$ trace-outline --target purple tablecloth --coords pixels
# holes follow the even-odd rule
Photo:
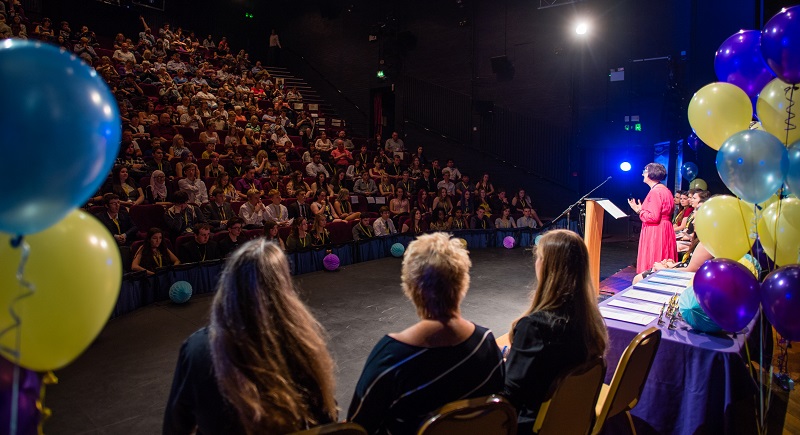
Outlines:
[[[757,325],[755,318],[744,332],[735,337],[731,335],[713,335],[692,331],[684,322],[678,322],[677,330],[669,330],[666,324],[660,328],[662,332],[662,340],[640,401],[632,411],[638,434],[696,434],[753,433],[743,421],[752,422],[756,411],[755,398],[757,388],[746,367],[745,341]],[[610,383],[620,357],[632,339],[640,332],[650,326],[656,326],[657,320],[645,326],[605,318],[609,333],[610,344],[607,356],[608,368],[605,382]],[[618,433],[613,428],[622,422],[617,419],[606,427],[606,433]],[[601,303],[604,307],[611,300],[623,298],[628,289]],[[750,351],[755,356],[759,350],[751,344]]]

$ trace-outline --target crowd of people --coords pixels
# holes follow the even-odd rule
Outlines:
[[[518,411],[520,434],[532,429],[533,420],[550,387],[565,368],[576,367],[605,355],[609,337],[597,306],[589,271],[588,251],[579,235],[563,229],[546,232],[536,248],[535,269],[537,284],[526,309],[513,324],[509,332],[511,347],[505,354],[498,346],[491,331],[464,318],[459,308],[470,287],[470,258],[463,244],[446,233],[423,234],[410,243],[404,257],[401,274],[403,292],[413,304],[420,320],[404,330],[387,334],[377,342],[366,361],[345,417],[338,414],[335,399],[334,362],[326,344],[324,330],[300,299],[290,277],[287,259],[279,245],[260,238],[238,248],[227,262],[212,302],[210,323],[189,337],[181,348],[164,419],[163,434],[214,433],[287,433],[343,419],[361,425],[371,434],[414,433],[432,412],[453,400],[497,394],[504,395]]]
[[[527,227],[535,228],[543,225],[524,189],[510,191],[494,186],[487,172],[474,179],[457,168],[453,159],[428,158],[422,147],[407,147],[398,131],[385,140],[378,134],[370,140],[350,137],[345,127],[321,128],[297,88],[288,88],[282,79],[273,78],[260,61],[252,61],[246,50],[233,51],[226,38],[203,37],[168,23],[154,30],[140,17],[141,31],[136,35],[117,34],[113,39],[97,35],[84,25],[74,32],[67,21],[54,28],[49,18],[31,24],[17,2],[0,3],[21,26],[1,35],[20,38],[34,38],[56,44],[76,54],[101,74],[118,100],[123,130],[119,155],[107,181],[86,206],[103,221],[124,250],[140,239],[153,248],[151,222],[138,222],[128,214],[132,208],[148,205],[163,206],[162,238],[175,242],[179,236],[209,230],[212,237],[196,239],[199,246],[224,243],[228,249],[208,249],[206,260],[225,255],[260,228],[267,238],[274,231],[284,248],[294,250],[332,243],[326,225],[345,221],[353,240],[400,233],[416,235],[431,231]],[[183,263],[195,258],[179,251],[172,253]],[[148,254],[140,249],[132,257]],[[134,271],[142,266],[134,261]]]

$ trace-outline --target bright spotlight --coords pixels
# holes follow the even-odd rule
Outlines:
[[[626,172],[630,171],[632,167],[630,163],[626,161],[620,164],[620,169],[625,172]]]
[[[584,35],[587,33],[588,29],[588,24],[585,22],[581,22],[576,26],[575,31],[578,35]]]

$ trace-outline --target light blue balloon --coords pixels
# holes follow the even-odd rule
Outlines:
[[[170,299],[175,303],[180,304],[187,302],[191,298],[193,291],[191,284],[185,281],[177,281],[170,287],[169,294]]]
[[[403,256],[405,249],[404,245],[400,243],[395,243],[390,247],[390,251],[393,256],[395,257],[399,257]]]
[[[734,194],[746,202],[759,203],[766,201],[781,187],[789,170],[789,158],[786,147],[774,136],[766,131],[752,130],[747,130],[735,134],[726,140],[719,149],[716,159],[716,167],[723,182]]]
[[[800,140],[795,142],[788,147],[788,151],[789,167],[786,179],[786,184],[788,187],[790,192],[784,191],[787,196],[793,192],[796,194],[800,194]]]
[[[117,156],[121,134],[121,123],[116,100],[100,76],[74,55],[47,43],[10,39],[0,41],[0,150],[7,164],[0,173],[0,184],[8,187],[8,192],[0,203],[0,231],[15,234],[30,234],[43,230],[58,222],[72,210],[86,202],[104,182]]]

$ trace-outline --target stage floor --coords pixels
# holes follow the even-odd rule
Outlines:
[[[187,336],[207,323],[211,294],[192,298],[186,305],[175,305],[169,302],[157,303],[111,321],[90,348],[68,367],[57,372],[59,384],[48,387],[46,404],[54,413],[44,428],[47,434],[159,434],[164,410],[180,345]],[[297,280],[304,298],[329,335],[329,345],[336,362],[337,398],[343,417],[350,402],[353,389],[372,346],[386,333],[403,329],[417,320],[413,306],[402,294],[399,278],[401,259],[385,258],[346,267],[336,272],[318,272],[300,276]],[[508,332],[511,323],[527,306],[528,295],[535,280],[531,252],[518,248],[510,250],[495,248],[472,251],[471,287],[461,308],[465,318],[492,329],[497,337]],[[637,242],[604,240],[601,263],[601,281],[636,262]]]

